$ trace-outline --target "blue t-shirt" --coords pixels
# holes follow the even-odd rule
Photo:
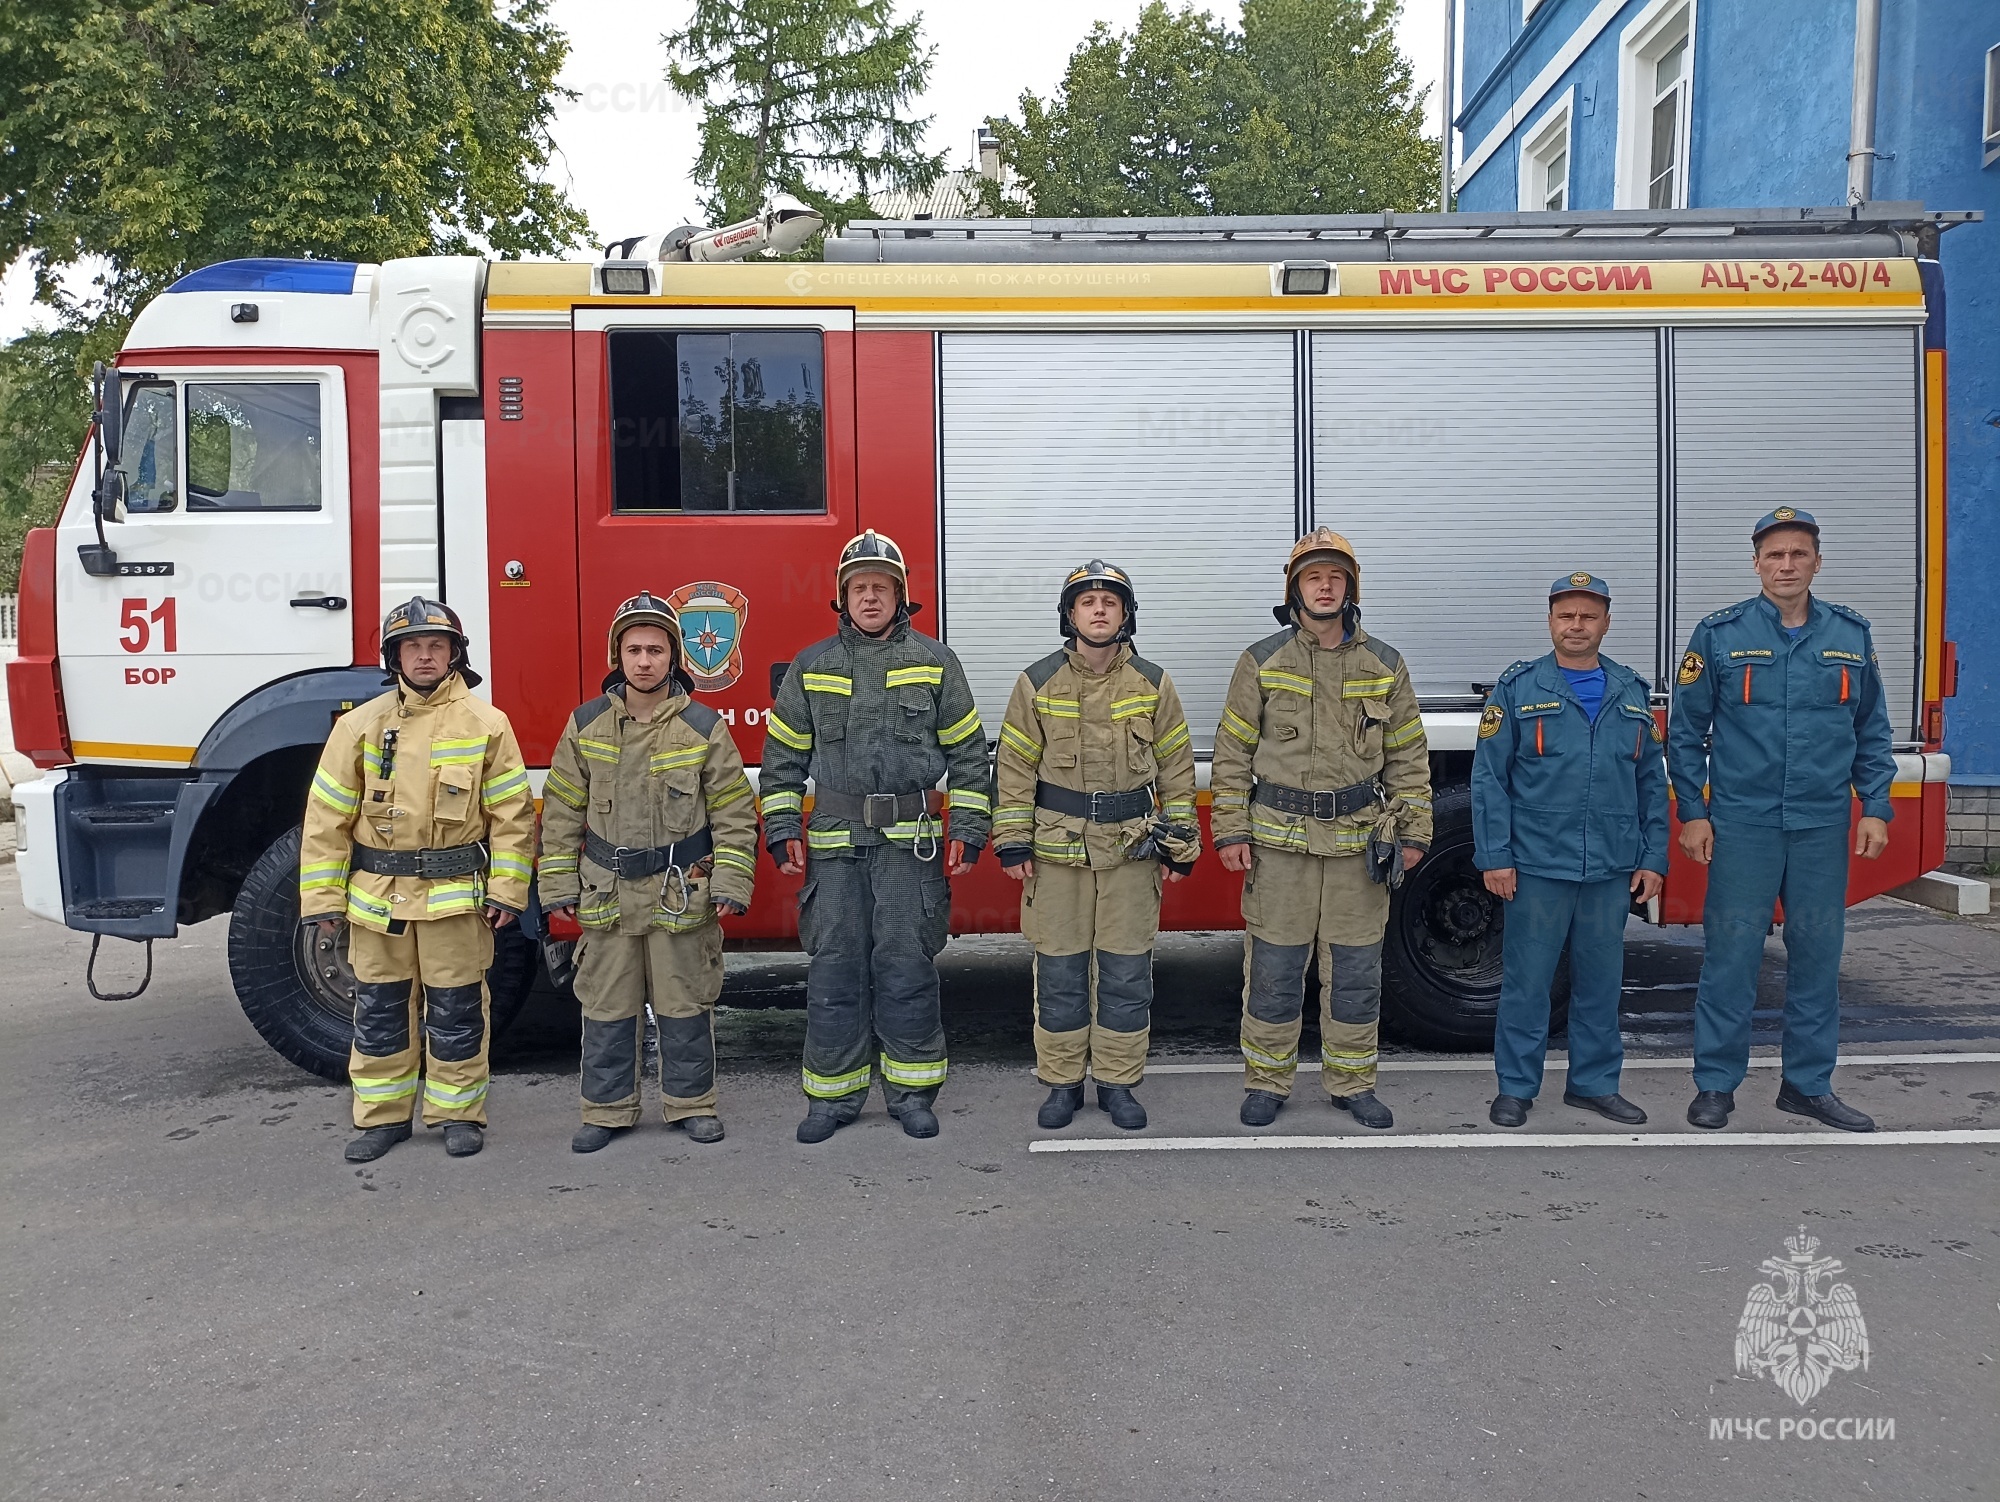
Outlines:
[[[1602,705],[1606,690],[1606,674],[1601,666],[1592,669],[1582,670],[1559,668],[1578,698],[1588,720],[1594,724]]]
[[[1798,626],[1781,627],[1789,638],[1795,640],[1805,628],[1805,623]]]

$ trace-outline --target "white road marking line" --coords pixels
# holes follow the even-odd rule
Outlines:
[[[1935,1053],[1843,1056],[1838,1062],[1841,1068],[1960,1063],[2000,1063],[2000,1053]],[[1383,1059],[1377,1066],[1380,1072],[1459,1072],[1492,1073],[1494,1064],[1488,1059],[1450,1059],[1428,1060]],[[1147,1064],[1147,1075],[1212,1074],[1235,1074],[1243,1071],[1241,1061],[1185,1064]],[[1694,1062],[1690,1057],[1655,1059],[1624,1059],[1623,1069],[1662,1069],[1691,1070]],[[1750,1058],[1750,1068],[1780,1068],[1783,1060],[1776,1056]],[[1552,1071],[1567,1071],[1567,1057],[1550,1055],[1545,1066]],[[1301,1061],[1298,1066],[1299,1073],[1320,1072],[1320,1063]]]
[[[1116,1153],[1120,1152],[1297,1149],[1380,1149],[1666,1147],[1826,1147],[2000,1145],[2000,1129],[1889,1130],[1863,1134],[1832,1131],[1708,1133],[1685,1132],[1620,1135],[1581,1132],[1564,1134],[1447,1134],[1366,1137],[1284,1134],[1239,1137],[1097,1138],[1031,1141],[1030,1153]]]

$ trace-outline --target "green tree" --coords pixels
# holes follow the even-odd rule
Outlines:
[[[920,149],[930,118],[909,119],[908,108],[928,80],[934,50],[921,44],[921,15],[898,23],[890,0],[697,0],[688,26],[663,38],[672,60],[667,77],[675,92],[702,110],[701,145],[693,176],[706,192],[702,208],[713,224],[732,223],[759,213],[776,194],[788,194],[820,210],[834,227],[867,212],[869,193],[884,187],[926,189],[943,169],[943,156]]]
[[[586,220],[543,175],[553,151],[549,133],[567,41],[546,19],[546,0],[386,0],[0,0],[0,264],[29,256],[41,299],[56,309],[56,330],[0,350],[0,530],[9,536],[48,513],[42,446],[58,443],[73,456],[86,420],[83,380],[90,359],[115,350],[135,308],[189,268],[250,254],[372,260],[431,253],[558,253],[588,233]],[[90,296],[66,296],[61,278],[84,269],[95,277]]]
[[[1021,95],[1021,121],[994,122],[1027,204],[1047,216],[1332,213],[1434,208],[1439,144],[1421,134],[1422,96],[1393,38],[1400,0],[1243,0],[1240,30],[1190,6],[1176,12],[1153,0],[1130,33],[1115,33],[1102,23],[1077,47],[1052,98]]]

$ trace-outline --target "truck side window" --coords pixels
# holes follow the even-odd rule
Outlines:
[[[174,511],[178,502],[178,446],[175,391],[170,383],[136,383],[126,394],[119,469],[124,479],[126,513],[147,514]]]
[[[312,382],[236,382],[186,385],[187,510],[319,510],[322,504],[321,473],[322,438],[319,385]]]
[[[613,509],[620,513],[753,512],[824,513],[826,508],[823,391],[823,336],[818,330],[762,329],[729,332],[613,331],[608,335],[613,457]]]

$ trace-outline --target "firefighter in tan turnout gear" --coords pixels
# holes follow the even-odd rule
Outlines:
[[[1086,1067],[1096,1078],[1099,1105],[1121,1129],[1143,1128],[1148,1116],[1131,1091],[1141,1080],[1148,1047],[1152,998],[1152,951],[1158,930],[1162,883],[1183,880],[1200,851],[1192,738],[1175,687],[1165,671],[1132,651],[1138,605],[1127,573],[1095,558],[1067,575],[1058,601],[1059,628],[1069,645],[1027,668],[1016,682],[1000,732],[993,836],[997,857],[1010,876],[1023,883],[1021,924],[1035,948],[1035,1040],[1038,1076],[1051,1090],[1037,1117],[1041,1128],[1066,1127],[1082,1104]]]
[[[1420,859],[1432,836],[1427,743],[1416,697],[1400,653],[1359,628],[1360,565],[1347,539],[1323,527],[1298,541],[1286,565],[1286,603],[1275,611],[1288,627],[1246,650],[1234,671],[1214,748],[1212,830],[1224,867],[1246,873],[1242,900],[1246,945],[1242,1046],[1246,1062],[1245,1126],[1268,1126],[1289,1095],[1297,1065],[1305,975],[1316,945],[1321,977],[1322,1079],[1333,1103],[1370,1128],[1392,1126],[1391,1111],[1375,1097],[1381,954],[1392,886]]]
[[[339,916],[348,920],[350,960],[357,982],[350,1072],[359,1137],[347,1144],[348,1161],[370,1162],[410,1136],[420,1071],[425,1125],[443,1125],[447,1153],[459,1158],[482,1147],[489,1078],[489,1006],[485,977],[494,957],[494,930],[510,925],[525,908],[532,871],[535,808],[524,761],[506,715],[469,692],[481,679],[467,664],[466,638],[457,615],[446,605],[418,597],[388,613],[381,634],[382,664],[397,680],[394,688],[336,721],[313,779],[304,817],[300,882],[302,918],[330,932]]]
[[[752,791],[740,754],[721,715],[691,700],[680,662],[682,641],[678,617],[667,601],[644,591],[618,606],[608,636],[609,673],[601,696],[574,711],[556,749],[545,784],[538,895],[546,908],[574,918],[582,928],[574,987],[582,1008],[581,1125],[571,1142],[573,1152],[595,1152],[640,1119],[644,1013],[650,1003],[657,1024],[663,1117],[698,1143],[718,1142],[725,1135],[716,1108],[713,1014],[723,984],[722,914],[746,912],[752,894],[757,826]]]

